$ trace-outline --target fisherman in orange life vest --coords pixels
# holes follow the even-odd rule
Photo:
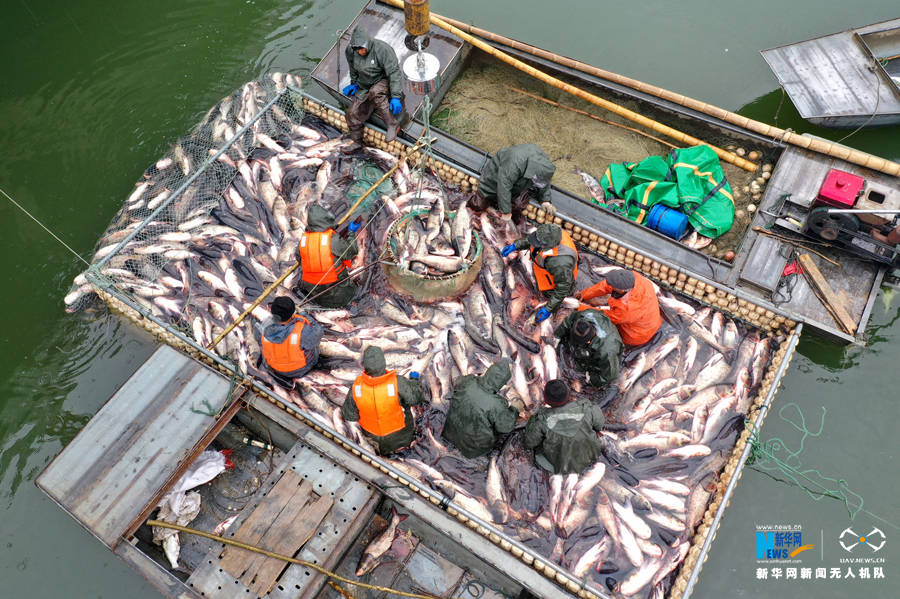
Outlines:
[[[603,302],[589,301],[609,294],[608,307],[601,308],[611,322],[617,326],[623,342],[630,346],[641,345],[651,340],[663,323],[655,290],[651,282],[640,274],[626,269],[615,269],[606,274],[604,279],[581,292],[579,299],[596,306]]]
[[[398,375],[394,370],[386,370],[386,362],[382,350],[375,346],[368,346],[363,353],[363,374],[356,378],[348,393],[341,410],[344,420],[350,422],[358,421],[365,435],[374,441],[380,455],[385,455],[409,446],[412,442],[415,434],[415,421],[410,407],[424,402],[424,396],[420,386],[418,372],[410,372],[409,378]]]
[[[294,290],[300,297],[315,296],[312,301],[321,306],[329,308],[342,308],[351,302],[357,291],[356,283],[349,278],[348,271],[353,259],[357,256],[358,248],[355,238],[346,239],[335,232],[335,220],[325,208],[313,203],[308,210],[306,231],[301,235],[298,251],[301,265],[301,281]],[[355,234],[361,225],[352,221],[348,227],[349,234]]]
[[[269,306],[273,317],[262,323],[260,339],[263,357],[268,370],[279,385],[289,390],[294,387],[294,379],[303,376],[314,367],[318,359],[318,345],[323,335],[323,329],[316,320],[301,314],[295,314],[295,303],[288,297],[277,297]]]
[[[557,225],[546,223],[538,226],[534,232],[502,248],[501,255],[505,258],[515,251],[529,248],[534,263],[533,267],[538,288],[545,296],[550,295],[547,303],[537,311],[535,318],[538,323],[548,318],[573,291],[578,272],[578,253],[573,240],[569,234]]]

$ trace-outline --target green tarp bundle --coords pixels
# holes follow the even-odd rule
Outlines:
[[[605,193],[606,207],[640,224],[646,224],[648,214],[653,206],[660,203],[688,214],[688,221],[699,234],[713,238],[720,236],[732,227],[735,209],[731,189],[725,178],[718,158],[709,146],[701,145],[695,147],[673,150],[666,158],[651,156],[637,163],[616,163],[610,164],[600,181]]]

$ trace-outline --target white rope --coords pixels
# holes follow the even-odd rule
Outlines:
[[[17,202],[4,190],[0,187],[0,192],[13,204],[33,220],[55,239],[67,249],[76,257],[89,267],[90,265],[81,255],[76,252],[67,244],[42,223],[27,210]]]

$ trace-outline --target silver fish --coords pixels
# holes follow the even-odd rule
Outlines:
[[[398,527],[401,522],[407,518],[407,515],[402,515],[397,512],[396,508],[392,508],[392,516],[387,528],[366,546],[364,552],[355,574],[358,578],[370,572],[379,564],[383,555],[390,547],[398,531]]]

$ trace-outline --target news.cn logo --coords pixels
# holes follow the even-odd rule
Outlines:
[[[862,535],[858,534],[849,527],[843,531],[839,537],[839,542],[842,548],[849,553],[852,553],[856,548],[861,546],[868,547],[873,554],[882,549],[886,542],[886,535],[878,528],[873,528],[868,534]]]

